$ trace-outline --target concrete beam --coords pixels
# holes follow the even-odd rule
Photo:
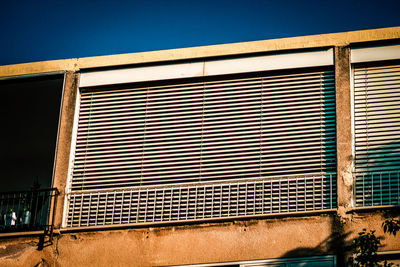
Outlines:
[[[75,59],[71,59],[39,62],[0,66],[0,77],[5,77],[58,71],[63,70],[76,70],[92,68],[120,66],[144,63],[165,62],[171,61],[226,56],[255,53],[271,52],[312,48],[342,46],[357,43],[397,39],[400,39],[400,27],[387,28],[339,33],[324,34],[307,36],[276,39],[228,44],[186,48],[147,52],[90,57]]]
[[[53,186],[59,190],[60,194],[57,201],[54,223],[55,228],[59,228],[61,226],[64,206],[65,190],[67,182],[71,147],[72,133],[77,93],[78,91],[78,74],[68,71],[65,75],[63,98],[61,112],[59,132],[56,157],[56,161]]]
[[[347,47],[335,47],[335,71],[336,93],[336,114],[337,146],[337,177],[338,175],[337,185],[338,203],[339,215],[344,216],[346,210],[350,209],[352,205],[352,197],[353,183],[352,166],[353,162],[352,155],[352,144],[351,121],[351,101],[350,78],[350,74],[351,68],[349,55],[351,50]]]

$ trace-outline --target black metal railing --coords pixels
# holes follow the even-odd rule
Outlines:
[[[39,231],[52,232],[53,228],[53,224],[54,210],[58,193],[57,188],[50,188],[46,189],[39,189],[27,191],[7,192],[0,193],[0,233],[31,231]]]

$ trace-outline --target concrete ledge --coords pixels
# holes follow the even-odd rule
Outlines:
[[[378,210],[391,209],[399,209],[400,207],[395,205],[382,205],[380,206],[372,206],[358,207],[354,207],[350,209],[347,213],[360,212],[365,212]]]

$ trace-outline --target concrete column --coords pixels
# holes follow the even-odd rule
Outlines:
[[[350,73],[351,69],[349,57],[350,50],[349,47],[335,47],[335,66],[336,88],[336,107],[337,121],[336,125],[337,135],[337,177],[338,175],[337,185],[338,201],[339,215],[344,216],[346,211],[351,207],[353,192],[352,194],[353,186],[352,166],[353,162],[352,150],[351,113],[351,106]]]
[[[65,187],[67,182],[70,154],[74,116],[76,101],[78,86],[78,75],[71,71],[67,71],[65,75],[64,91],[63,96],[61,112],[59,134],[57,147],[55,171],[54,178],[53,187],[55,187],[59,190],[60,194],[57,199],[54,223],[56,229],[61,227],[64,204],[65,192]]]

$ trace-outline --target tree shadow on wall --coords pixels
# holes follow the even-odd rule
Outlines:
[[[284,254],[280,258],[297,258],[302,257],[321,256],[329,254],[332,255],[336,255],[337,266],[346,266],[346,255],[351,249],[352,240],[348,240],[349,235],[353,232],[344,232],[343,224],[340,219],[337,215],[332,215],[331,220],[331,228],[332,234],[321,242],[315,247],[299,247]]]

